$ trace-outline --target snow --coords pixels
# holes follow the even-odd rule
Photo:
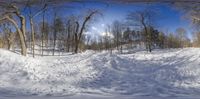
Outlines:
[[[185,48],[183,49],[175,49],[155,50],[151,53],[144,51],[138,51],[134,53],[125,54],[113,53],[111,56],[110,52],[96,52],[89,50],[85,52],[77,54],[65,53],[62,55],[50,56],[36,56],[36,58],[32,58],[31,55],[25,57],[15,53],[1,49],[0,50],[0,99],[64,99],[78,99],[82,98],[93,99],[114,99],[118,98],[131,99],[164,99],[196,99],[200,97],[200,48]]]

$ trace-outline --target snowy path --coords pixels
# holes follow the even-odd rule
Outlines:
[[[107,52],[96,53],[92,51],[87,51],[83,53],[74,55],[68,54],[65,56],[52,56],[38,57],[34,59],[30,57],[24,57],[11,52],[0,49],[0,99],[7,98],[14,96],[21,96],[21,99],[34,99],[35,97],[43,99],[49,96],[60,96],[55,99],[61,99],[67,96],[67,99],[77,98],[81,96],[90,99],[101,99],[106,98],[111,99],[115,99],[115,97],[122,97],[126,99],[133,99],[134,96],[137,99],[145,99],[144,97],[148,97],[147,99],[157,99],[154,97],[161,97],[165,99],[164,97],[173,99],[184,99],[184,97],[194,99],[198,99],[194,97],[200,97],[200,49],[194,48],[189,48],[186,49],[157,50],[151,53],[141,51],[133,54],[115,54],[111,55]],[[50,97],[47,99],[54,99],[56,98]]]

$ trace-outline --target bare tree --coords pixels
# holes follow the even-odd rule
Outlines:
[[[188,2],[178,2],[174,3],[174,6],[185,12],[186,12],[187,16],[188,14],[190,19],[191,18],[194,24],[200,26],[200,1],[196,0],[197,1],[190,1],[188,0]]]
[[[92,37],[90,36],[92,35],[86,35],[86,47],[88,48],[90,42]]]
[[[32,36],[31,34],[32,44],[32,54],[34,58],[35,56],[35,32],[34,29],[35,31],[34,27],[34,23],[33,19],[37,16],[39,15],[46,9],[47,5],[48,4],[44,4],[44,7],[43,7],[35,13],[32,12],[31,6],[31,2],[27,2],[27,6],[29,9],[29,15],[28,13],[31,28],[31,32]]]
[[[60,35],[64,32],[64,23],[63,23],[61,18],[56,15],[56,13],[55,11],[54,17],[53,30],[54,28],[53,36],[54,40],[53,38],[53,55],[55,55],[55,52],[58,41],[58,37],[60,37],[58,36],[63,37],[61,36]],[[61,40],[62,39],[59,39],[59,43]]]
[[[118,21],[114,21],[111,28],[112,28],[112,33],[114,37],[114,41],[116,44],[117,49],[119,52],[120,50],[122,54],[122,46],[121,42],[122,44],[122,39],[123,27],[122,23]],[[121,49],[120,47],[121,45]]]
[[[97,15],[98,11],[96,10],[92,10],[94,11],[90,11],[89,13],[84,19],[81,25],[80,26],[80,22],[77,21],[76,24],[76,31],[74,35],[75,39],[75,48],[74,52],[77,53],[78,53],[79,44],[82,37],[82,36],[87,24],[96,13]]]
[[[5,41],[4,42],[6,41],[6,44],[9,51],[13,45],[15,33],[13,33],[11,29],[12,29],[12,26],[10,25],[11,24],[6,22],[2,24],[1,27],[1,28],[4,33],[5,37]]]
[[[187,31],[183,28],[177,28],[176,31],[177,34],[176,34],[179,41],[179,44],[181,48],[183,48],[185,44],[183,43],[185,42],[187,37],[186,32]]]
[[[78,20],[76,16],[72,15],[70,16],[69,16],[66,22],[66,31],[67,35],[66,42],[66,48],[68,53],[70,50],[70,49],[73,50],[75,44],[74,37],[75,34],[77,30],[77,25],[76,21]]]
[[[151,46],[152,48],[151,33],[149,26],[150,27],[152,26],[154,21],[153,21],[155,13],[153,10],[149,10],[145,9],[145,10],[133,12],[129,13],[127,17],[127,20],[131,22],[131,25],[135,26],[139,26],[139,27],[141,26],[143,30],[144,35],[143,37],[145,38],[143,38],[146,45],[146,48],[150,53],[152,50]]]
[[[43,55],[45,45],[47,47],[48,47],[49,37],[50,27],[48,22],[41,20],[43,21],[39,23],[40,28],[40,32],[41,36],[40,38],[42,42],[41,41],[41,45],[42,49],[41,48],[42,52],[42,57]]]
[[[4,6],[2,3],[1,7],[2,5],[4,10],[5,8],[4,14],[3,12],[1,19],[0,17],[0,21],[5,20],[6,20],[13,24],[13,25],[17,31],[18,35],[19,34],[21,49],[21,54],[25,56],[26,56],[27,52],[26,47],[26,41],[25,43],[26,37],[26,33],[25,35],[26,31],[26,27],[25,29],[26,23],[25,25],[26,21],[25,18],[21,13],[18,7],[13,4],[10,4],[4,3]],[[19,23],[12,17],[16,16],[20,20]]]
[[[25,15],[22,14],[23,11],[27,11],[27,8],[32,8],[33,6],[37,6],[37,8],[41,7],[40,5],[44,3],[44,4],[49,5],[51,5],[51,8],[58,7],[60,7],[60,5],[73,2],[78,2],[80,1],[58,0],[23,0],[1,0],[0,3],[0,13],[2,17],[0,17],[0,21],[2,21],[7,20],[11,22],[16,29],[18,34],[19,34],[21,49],[21,54],[25,56],[26,56],[27,52],[26,39],[26,23],[27,21]],[[29,9],[28,17],[30,22],[32,35],[32,48],[34,52],[34,33],[34,23],[33,19],[34,17],[39,15],[45,7],[44,6],[41,10],[37,11],[36,10],[38,9],[32,9],[35,11],[30,11]],[[17,19],[16,21],[16,17],[20,20],[18,21]],[[34,54],[33,55],[34,57]]]

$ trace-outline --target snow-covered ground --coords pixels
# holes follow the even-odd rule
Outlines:
[[[60,56],[36,56],[36,58],[22,56],[12,52],[0,49],[0,99],[67,99],[75,99],[79,98],[94,99],[106,99],[104,98],[113,99],[120,98],[129,99],[170,99],[187,99],[189,98],[196,99],[200,98],[200,49],[196,48],[187,48],[183,49],[156,50],[151,53],[147,53],[146,51],[140,51],[130,54],[119,54],[115,53],[111,55],[110,52],[100,52],[88,51],[77,54],[66,53]]]

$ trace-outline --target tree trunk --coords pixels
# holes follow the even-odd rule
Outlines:
[[[83,32],[85,28],[86,23],[90,20],[93,15],[97,13],[97,11],[94,11],[92,12],[86,17],[81,26],[80,31],[81,32],[78,32],[79,28],[79,24],[80,23],[76,22],[77,25],[76,32],[77,35],[75,35],[75,44],[76,42],[75,49],[75,53],[79,52],[78,51],[79,44],[81,40]],[[76,39],[77,39],[77,40],[76,41]]]
[[[75,43],[75,48],[74,52],[77,53],[78,53],[78,49],[79,43],[78,38],[79,40],[78,36],[79,24],[80,23],[76,22],[76,30],[74,35]]]
[[[56,25],[56,18],[57,16],[55,12],[54,15],[54,30],[53,37],[54,35],[53,42],[53,57],[55,54],[56,43],[57,37],[57,31],[55,27]]]
[[[55,55],[56,43],[57,37],[57,33],[58,32],[54,31],[54,35],[53,46],[53,57]]]
[[[142,20],[142,24],[145,30],[145,37],[144,35],[145,39],[145,41],[146,45],[145,43],[147,51],[151,52],[151,48],[149,47],[151,47],[149,37],[148,30],[146,24],[145,25],[144,20]],[[149,32],[150,32],[150,31],[149,30]]]
[[[4,17],[7,19],[13,24],[17,31],[17,32],[19,35],[20,40],[21,52],[22,55],[26,56],[27,52],[25,41],[24,34],[23,33],[18,26],[15,20],[14,20],[7,16],[8,17]]]
[[[13,34],[11,32],[11,30],[10,30],[7,37],[8,45],[8,50],[11,50],[12,45],[13,41]]]
[[[75,37],[75,53],[78,53],[78,49],[79,43],[78,38],[78,34],[76,32]]]
[[[148,51],[151,52],[152,52],[152,50],[150,42],[148,44]]]
[[[117,39],[116,44],[117,42],[116,46],[117,44],[117,49],[119,52],[119,35],[117,31],[117,36],[116,41]]]
[[[67,52],[71,51],[70,50],[70,44],[71,34],[70,36],[71,28],[70,24],[71,25],[69,20],[68,24],[69,26],[68,27],[67,34],[68,32],[67,41]]]
[[[9,38],[8,41],[8,50],[11,50],[12,42]]]
[[[34,18],[30,17],[30,23],[31,29],[31,33],[32,37],[31,35],[32,41],[32,50],[33,54],[32,52],[33,57],[35,57],[35,35],[34,28],[33,19]]]
[[[45,17],[43,12],[43,18],[42,22],[43,20],[42,27],[42,31],[43,29],[42,34],[42,55],[43,57],[43,53],[44,41],[44,17]]]
[[[26,35],[26,26],[25,22],[26,24],[25,17],[21,16],[20,15],[21,25],[21,30],[23,34],[24,38],[25,45],[26,43],[26,38],[27,40]],[[26,46],[27,46],[27,45],[26,44]]]

